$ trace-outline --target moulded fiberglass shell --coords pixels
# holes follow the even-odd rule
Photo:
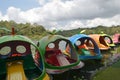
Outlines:
[[[34,80],[32,79],[37,80],[50,80],[49,76],[46,74],[44,66],[43,59],[41,55],[39,55],[39,61],[33,59],[34,53],[35,55],[35,50],[38,50],[38,47],[28,38],[24,36],[20,35],[10,35],[6,36],[0,37],[0,66],[1,64],[0,69],[0,80],[6,80],[4,79],[11,80]],[[37,65],[37,62],[41,62],[41,64],[39,65]]]
[[[113,43],[117,44],[115,45],[120,44],[120,34],[118,33],[116,34],[114,34],[112,38],[113,39]]]
[[[101,35],[104,39],[107,45],[112,48],[116,46],[115,45],[111,37],[112,36],[110,36],[106,34],[100,34],[100,37]]]
[[[112,40],[111,37],[106,34],[90,34],[89,36],[93,39],[94,39],[96,43],[97,43],[100,50],[101,50],[101,54],[103,55],[103,63],[104,61],[106,66],[106,61],[109,65],[109,62],[112,62],[111,58],[113,55],[114,52],[115,54],[114,46],[115,48],[115,45]]]
[[[76,48],[77,51],[79,55],[79,58],[82,60],[95,59],[101,59],[102,57],[101,53],[96,43],[93,39],[88,36],[84,34],[78,34],[71,36],[69,39]]]
[[[91,34],[89,35],[93,40],[94,38],[94,40],[97,44],[100,50],[109,50],[110,48],[110,47],[106,41],[105,41],[104,37],[99,34]]]
[[[71,43],[68,39],[62,36],[58,35],[50,35],[43,37],[40,41],[39,39],[38,45],[40,52],[44,58],[45,63],[46,71],[51,74],[57,74],[62,73],[72,68],[78,68],[82,67],[80,60],[79,60],[73,45]]]
[[[112,40],[113,38],[113,43],[116,45],[115,48],[114,48],[116,52],[114,53],[120,53],[120,34],[118,33],[117,33],[113,35]]]
[[[112,39],[109,35],[105,34],[90,34],[89,36],[95,40],[98,45],[99,49],[102,51],[110,50],[108,51],[112,50],[110,51],[114,50],[115,44],[114,44]]]

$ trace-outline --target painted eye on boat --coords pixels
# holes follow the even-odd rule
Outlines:
[[[77,40],[75,43],[76,47],[77,46],[81,45],[81,41]]]
[[[26,52],[26,48],[22,45],[18,45],[16,48],[16,50],[17,52],[22,54]]]
[[[111,42],[110,38],[108,37],[104,37],[104,40],[108,43],[110,44]]]
[[[62,39],[59,43],[59,49],[61,50],[65,50],[67,42],[63,40]]]
[[[0,49],[0,54],[3,55],[7,55],[11,52],[11,48],[9,46],[5,46]]]
[[[55,44],[53,43],[49,43],[48,46],[48,48],[54,48],[55,46]]]

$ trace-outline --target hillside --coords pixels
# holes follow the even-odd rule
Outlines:
[[[85,30],[87,30],[83,33],[86,34],[92,34],[99,33],[103,32],[107,34],[112,35],[116,33],[120,33],[120,25],[116,26],[112,26],[108,27],[104,26],[99,26],[92,28],[81,28],[70,30],[68,30],[60,31],[58,34],[69,37],[70,36],[74,35],[75,34],[80,33],[80,31]]]
[[[10,22],[6,21],[0,21],[0,36],[11,34],[10,33],[11,28],[13,25],[15,29],[15,33],[20,35],[24,35],[27,36],[32,39],[39,39],[46,35],[48,35],[47,31],[48,32],[44,27],[44,26],[36,24],[24,23],[26,24],[20,23],[19,24],[13,21],[8,21]],[[116,26],[108,26],[110,27],[103,26],[99,26],[91,28],[81,28],[70,30],[65,30],[57,32],[56,34],[62,35],[68,37],[78,33],[80,33],[80,31],[85,30],[87,30],[83,33],[88,34],[99,33],[103,32],[107,34],[112,35],[116,33],[120,33],[120,25]]]
[[[6,21],[0,21],[0,36],[11,34],[10,30],[11,32],[11,27],[14,27],[15,29],[15,34],[24,35],[29,37],[33,39],[37,39],[36,38],[38,39],[42,37],[44,35],[46,35],[46,31],[44,27],[42,25],[34,24],[27,23],[23,24],[24,23],[19,23],[19,24],[13,21],[8,21],[10,22]]]

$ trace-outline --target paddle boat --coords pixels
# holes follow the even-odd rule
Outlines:
[[[90,74],[91,74],[102,66],[104,65],[102,63],[101,65],[102,56],[100,51],[96,43],[92,38],[85,34],[83,34],[79,33],[81,34],[76,34],[70,37],[69,39],[73,45],[74,45],[77,52],[79,56],[79,59],[84,62],[85,66],[80,69],[75,71],[76,74],[71,74],[70,78],[72,80],[80,80],[78,79],[82,80],[86,80],[88,79]],[[76,76],[76,79],[72,78],[71,76]]]
[[[32,79],[37,80],[50,80],[50,77],[46,74],[45,70],[42,56],[39,54],[40,55],[36,57],[39,57],[39,61],[35,60],[34,59],[33,57],[35,53],[35,50],[38,50],[39,51],[38,47],[28,38],[24,36],[20,35],[15,35],[14,32],[14,28],[12,28],[12,35],[8,35],[0,37],[0,80],[34,80]],[[37,62],[40,62],[40,65],[37,65]]]
[[[114,41],[113,43],[112,37],[107,34],[101,33],[100,36],[102,36],[106,43],[109,47],[114,48],[115,46]]]
[[[49,34],[51,35],[46,36],[39,40],[37,45],[38,45],[40,53],[38,54],[41,54],[44,58],[45,65],[47,73],[52,74],[60,74],[64,72],[69,70],[70,69],[77,69],[82,67],[83,65],[83,63],[79,60],[76,52],[73,45],[71,43],[67,38],[60,35],[55,35]]]
[[[114,44],[112,39],[109,35],[105,34],[90,34],[89,36],[95,40],[98,45],[99,49],[102,50],[108,50],[115,47],[115,44]]]
[[[112,39],[113,39],[114,44],[119,45],[120,43],[120,34],[118,33],[116,34],[114,34]]]
[[[120,53],[119,55],[120,51],[120,34],[118,33],[117,33],[112,36],[113,42],[116,46],[114,47],[116,48],[114,48],[116,52],[113,53],[117,53],[115,59],[116,57],[116,61],[120,59]]]
[[[113,53],[115,45],[112,40],[112,39],[109,35],[105,34],[90,34],[89,36],[93,39],[94,39],[98,46],[100,50],[102,55],[103,55],[103,64],[104,62],[105,66],[110,64],[108,63],[111,63],[113,61],[111,57],[113,56]]]
[[[89,35],[93,40],[94,38],[94,40],[97,44],[100,50],[109,50],[110,48],[110,47],[106,42],[104,39],[105,38],[98,34],[91,34]]]
[[[71,36],[69,39],[76,48],[77,51],[79,55],[79,59],[83,60],[94,59],[101,59],[102,58],[101,53],[96,43],[92,38],[87,35],[83,34],[78,34]]]

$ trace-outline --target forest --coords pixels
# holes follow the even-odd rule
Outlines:
[[[11,34],[11,27],[14,27],[15,29],[15,33],[20,35],[24,35],[27,36],[32,39],[39,39],[44,36],[50,34],[47,32],[51,32],[47,30],[46,30],[44,26],[36,24],[37,23],[32,24],[28,23],[17,23],[14,21],[0,21],[0,36]],[[71,36],[75,34],[79,34],[81,32],[79,31],[85,30],[84,34],[93,34],[102,33],[100,32],[105,33],[111,35],[115,34],[116,33],[120,33],[120,25],[114,26],[115,25],[109,26],[104,26],[100,25],[95,27],[89,28],[81,28],[69,30],[65,30],[61,31],[62,30],[56,30],[56,34],[62,35],[67,37]]]

